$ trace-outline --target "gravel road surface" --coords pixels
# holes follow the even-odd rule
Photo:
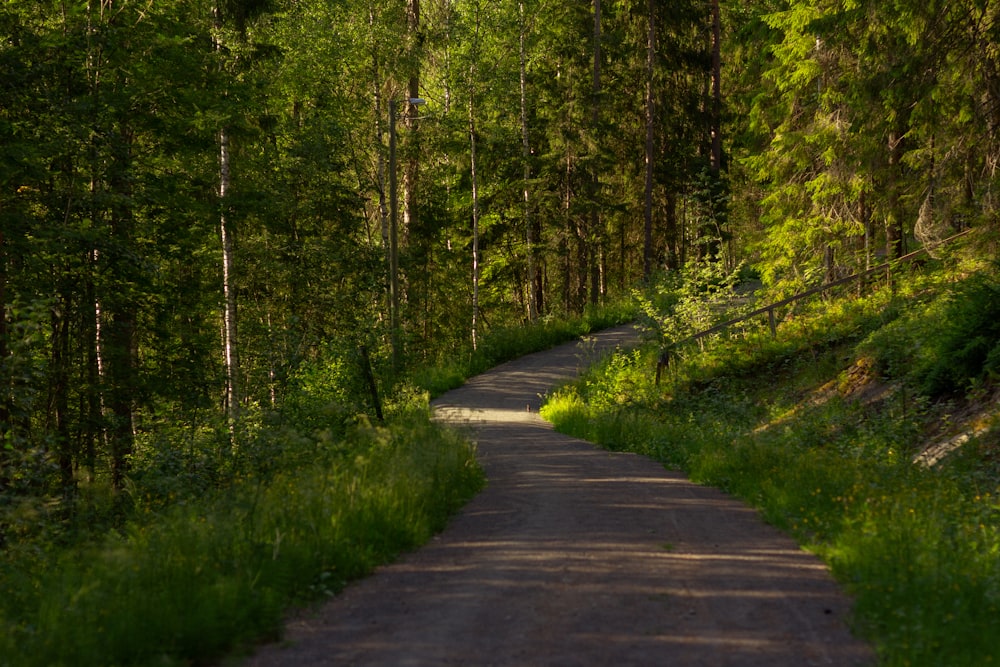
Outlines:
[[[354,584],[324,606],[291,618],[282,643],[260,647],[246,667],[342,665],[427,666],[607,666],[648,665],[763,667],[875,664],[872,648],[852,636],[847,627],[851,606],[819,559],[799,549],[792,539],[762,522],[754,510],[716,490],[697,485],[651,460],[635,455],[608,452],[560,434],[537,416],[541,394],[572,377],[599,353],[636,342],[632,327],[621,327],[503,365],[438,398],[433,405],[437,418],[470,430],[489,484],[431,543]]]

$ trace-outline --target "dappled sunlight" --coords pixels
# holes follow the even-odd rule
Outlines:
[[[716,489],[695,484],[647,457],[609,451],[557,432],[536,413],[546,391],[576,373],[578,347],[566,346],[547,354],[543,373],[532,358],[513,361],[433,401],[433,418],[463,430],[476,442],[477,457],[488,479],[486,489],[459,513],[440,537],[343,593],[341,601],[319,620],[305,619],[291,629],[291,636],[315,657],[314,663],[553,665],[666,664],[756,666],[815,664],[865,664],[871,656],[865,645],[852,639],[844,623],[851,609],[819,560],[761,521],[755,511]]]
[[[406,600],[417,599],[431,591],[465,623],[451,631],[476,633],[490,664],[516,664],[519,651],[529,655],[541,644],[546,655],[566,656],[573,665],[585,654],[591,664],[605,664],[601,658],[662,650],[661,658],[673,664],[759,665],[796,664],[864,664],[865,651],[842,651],[814,639],[842,620],[847,608],[832,597],[822,567],[795,549],[749,547],[738,553],[679,552],[680,547],[664,543],[662,533],[622,542],[619,535],[590,540],[502,530],[494,539],[457,540],[434,546],[435,558],[412,557],[393,567],[392,587]],[[434,654],[443,638],[436,631],[429,634],[368,633],[364,650],[391,653],[402,638],[417,654]],[[424,604],[413,607],[406,601],[392,615],[404,618],[423,613]],[[396,626],[392,617],[379,620],[386,631]],[[831,649],[840,657],[849,656],[848,662],[833,662]],[[504,601],[517,600],[515,614]]]
[[[548,424],[534,413],[527,410],[475,408],[469,408],[443,405],[435,407],[434,416],[439,421],[454,425],[470,425],[474,423],[534,423],[540,426],[544,426]]]

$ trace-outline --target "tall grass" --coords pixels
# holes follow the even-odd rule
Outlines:
[[[431,423],[425,413],[415,412],[380,428],[363,423],[352,429],[344,446],[318,451],[312,465],[239,480],[224,492],[207,499],[171,507],[153,520],[132,523],[98,543],[55,554],[10,551],[0,570],[0,664],[14,666],[160,665],[202,663],[255,639],[278,636],[283,611],[289,604],[333,594],[348,581],[424,541],[443,526],[447,516],[479,489],[483,480],[470,447],[457,436]]]
[[[777,341],[750,336],[714,340],[703,352],[693,348],[682,355],[660,388],[652,384],[653,351],[638,351],[612,360],[552,398],[542,411],[560,430],[597,441],[609,447],[643,453],[685,471],[693,480],[725,489],[759,509],[766,520],[787,531],[828,562],[839,581],[856,599],[855,630],[875,644],[883,665],[978,666],[1000,661],[1000,501],[997,472],[984,463],[995,444],[973,441],[962,454],[931,470],[912,463],[912,456],[935,413],[931,402],[901,391],[869,404],[836,389],[850,384],[845,370],[884,343],[878,335],[885,327],[916,326],[904,298],[887,296],[829,304],[784,326]],[[907,386],[901,376],[891,382]]]
[[[137,441],[127,491],[115,494],[102,484],[80,479],[80,492],[70,505],[45,498],[16,498],[17,504],[1,505],[4,525],[12,530],[0,558],[0,666],[202,664],[250,642],[277,635],[287,606],[334,594],[349,580],[426,541],[484,482],[470,445],[429,420],[425,388],[440,392],[502,361],[629,319],[633,308],[625,301],[569,319],[548,318],[533,327],[492,329],[477,350],[450,351],[434,371],[418,373],[419,383],[375,368],[386,424],[374,426],[366,420],[376,399],[364,374],[359,352],[336,340],[294,371],[279,411],[247,410],[242,421],[239,448],[229,453],[225,423],[192,425],[187,416],[167,415]]]

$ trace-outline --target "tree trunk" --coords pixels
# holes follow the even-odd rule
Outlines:
[[[83,464],[88,472],[89,481],[93,481],[96,473],[97,443],[101,435],[103,427],[101,396],[99,388],[101,376],[100,345],[100,308],[97,300],[93,277],[98,265],[98,250],[91,250],[87,257],[88,273],[85,288],[85,296],[87,305],[85,331],[87,392],[85,409],[87,414],[83,438]]]
[[[388,265],[389,232],[389,223],[386,194],[386,189],[383,123],[385,119],[382,101],[382,75],[379,58],[380,54],[378,46],[374,41],[371,46],[372,74],[376,143],[378,147],[377,158],[377,182],[379,201],[378,205],[383,245]],[[375,13],[374,4],[369,4],[369,26],[373,35],[375,31]]]
[[[519,36],[520,111],[520,120],[522,140],[524,218],[525,223],[527,266],[527,313],[529,321],[535,321],[540,313],[538,295],[535,288],[538,270],[536,264],[535,247],[538,242],[535,225],[531,215],[530,185],[531,173],[531,150],[528,126],[527,101],[527,75],[526,39],[527,25],[524,4],[522,0],[519,4],[520,29]]]
[[[136,330],[138,311],[135,295],[126,287],[114,295],[109,295],[107,302],[108,325],[107,329],[108,397],[106,404],[110,412],[109,442],[111,450],[112,487],[121,491],[134,447],[134,404],[137,390],[136,371]],[[135,284],[136,277],[130,260],[122,255],[131,252],[134,246],[134,216],[131,206],[132,196],[130,176],[131,168],[131,136],[125,119],[118,119],[118,142],[113,151],[113,171],[109,179],[110,188],[117,201],[110,211],[110,229],[116,256],[108,258],[113,266],[120,268],[115,280],[124,286]]]
[[[7,370],[8,366],[7,362],[9,354],[7,344],[7,295],[6,291],[7,281],[7,257],[4,234],[0,228],[0,488],[5,488],[9,484],[7,435],[12,431],[10,425],[12,389],[10,375]],[[4,535],[0,530],[0,550],[4,545]]]
[[[129,467],[129,458],[134,448],[133,403],[135,384],[134,369],[135,309],[120,303],[114,310],[107,327],[107,359],[109,388],[106,404],[110,413],[108,435],[111,457],[111,476],[113,488],[120,491],[123,487],[124,479]]]
[[[60,473],[60,484],[64,499],[69,500],[74,494],[74,478],[73,473],[74,459],[69,424],[69,367],[70,325],[69,316],[71,305],[67,297],[63,294],[51,314],[51,348],[52,352],[51,365],[50,410],[52,415],[56,444],[56,458]]]
[[[711,169],[714,177],[718,178],[722,168],[721,119],[722,102],[721,97],[721,21],[719,0],[711,0],[712,30],[711,62],[712,72],[712,95],[710,120],[711,124]]]
[[[377,152],[377,169],[378,207],[388,292],[386,299],[388,313],[392,368],[396,372],[401,364],[401,353],[398,326],[398,240],[396,227],[398,212],[396,181],[396,142],[395,127],[397,110],[395,99],[388,102],[389,126],[389,184],[386,177],[386,162],[383,127],[386,112],[382,102],[383,73],[380,64],[380,51],[374,37],[376,25],[375,7],[373,2],[369,7],[369,26],[373,35],[371,47],[372,84]]]
[[[229,140],[228,132],[224,127],[219,133],[220,176],[219,181],[219,195],[220,209],[219,226],[222,251],[222,283],[224,303],[223,318],[223,353],[226,378],[225,403],[230,439],[230,447],[234,452],[238,445],[237,438],[240,404],[239,368],[237,338],[237,300],[233,283],[235,262],[232,233],[226,213],[227,199],[231,183]]]
[[[653,80],[655,61],[655,7],[654,0],[647,0],[647,44],[646,67],[645,122],[645,176],[644,199],[644,235],[643,258],[643,277],[647,282],[651,278],[654,266],[653,223],[654,128]]]
[[[8,350],[7,343],[7,297],[6,293],[7,281],[7,254],[4,233],[0,228],[0,477],[3,473],[3,456],[5,435],[9,430],[11,389],[8,375],[5,370],[7,365]]]
[[[888,181],[887,185],[888,205],[888,215],[886,221],[886,253],[889,260],[904,256],[905,250],[904,227],[903,223],[904,215],[902,209],[900,193],[902,178],[902,158],[904,154],[905,131],[894,131],[889,134],[888,145]]]
[[[679,232],[680,228],[677,212],[677,197],[673,192],[666,194],[665,211],[665,263],[667,270],[679,270],[683,265],[683,249],[681,245],[682,240]]]
[[[545,314],[546,310],[545,287],[545,266],[544,261],[540,259],[536,261],[532,288],[533,294],[533,298],[536,308],[536,314],[540,316]],[[541,222],[537,215],[532,220],[533,234],[536,244],[536,249],[541,242]]]
[[[563,200],[564,232],[559,241],[559,255],[563,261],[563,270],[562,293],[563,307],[566,312],[571,312],[573,308],[572,293],[572,264],[569,245],[569,239],[575,236],[572,217],[572,156],[567,142],[566,150]]]
[[[396,130],[397,104],[395,100],[390,100],[388,104],[389,108],[389,203],[390,209],[389,242],[390,274],[389,278],[390,296],[390,329],[393,369],[397,371],[401,368],[401,358],[400,311],[401,303],[399,269],[398,191],[397,176],[397,134]]]
[[[588,254],[588,246],[585,220],[586,216],[574,216],[574,233],[576,249],[576,286],[573,311],[577,313],[582,313],[587,300]]]
[[[589,260],[589,264],[581,264],[580,269],[585,275],[588,265],[590,272],[590,302],[597,305],[600,295],[600,246],[603,235],[600,228],[600,209],[597,201],[600,190],[600,170],[598,166],[600,159],[600,148],[594,148],[596,153],[591,160],[590,188],[588,225],[581,230],[584,249],[580,261]],[[602,49],[601,0],[593,0],[594,14],[593,43],[593,74],[591,108],[591,125],[594,144],[598,145],[601,134],[599,125],[602,89]],[[581,306],[586,303],[586,275],[581,280],[582,287],[580,296]]]
[[[228,129],[224,124],[218,131],[219,169],[218,201],[219,205],[219,228],[222,256],[223,321],[222,331],[223,355],[225,378],[224,402],[229,434],[229,454],[235,453],[238,446],[238,426],[240,415],[240,377],[237,328],[237,301],[234,280],[235,259],[231,226],[227,216],[227,201],[231,184],[230,138]],[[223,26],[225,18],[219,5],[213,7],[215,26],[219,31]],[[223,49],[223,44],[216,37],[214,47],[220,53]]]
[[[471,337],[473,350],[477,349],[478,340],[479,298],[479,211],[476,154],[476,133],[474,99],[474,93],[470,93],[469,104],[470,158],[472,208],[473,243],[472,262],[472,310]],[[475,68],[473,67],[470,77],[470,81],[475,82]]]
[[[707,124],[704,150],[708,155],[708,183],[703,195],[701,218],[697,228],[697,257],[701,260],[716,261],[720,259],[723,240],[721,227],[724,211],[721,195],[722,150],[721,137],[721,24],[719,0],[711,0],[710,9],[710,71],[704,92],[704,107]]]
[[[414,232],[417,224],[417,209],[419,164],[418,109],[408,102],[405,106],[404,124],[410,135],[404,169],[403,200],[404,217],[403,224],[403,242],[404,246],[408,243],[410,234]],[[407,86],[409,99],[420,98],[419,81],[420,68],[419,61],[421,55],[419,50],[420,36],[420,0],[407,0],[407,19],[410,44],[410,73]]]

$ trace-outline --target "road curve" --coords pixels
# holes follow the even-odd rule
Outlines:
[[[437,417],[470,429],[489,484],[442,532],[424,547],[352,585],[323,607],[289,621],[283,643],[262,647],[245,664],[249,667],[325,665],[597,666],[654,665],[762,667],[875,664],[873,651],[848,632],[850,601],[838,589],[821,560],[800,550],[792,539],[762,522],[752,509],[716,490],[698,485],[642,456],[607,452],[557,433],[537,415],[540,397],[554,385],[572,378],[595,354],[635,341],[633,328],[622,327],[505,364],[440,397],[433,405]]]

